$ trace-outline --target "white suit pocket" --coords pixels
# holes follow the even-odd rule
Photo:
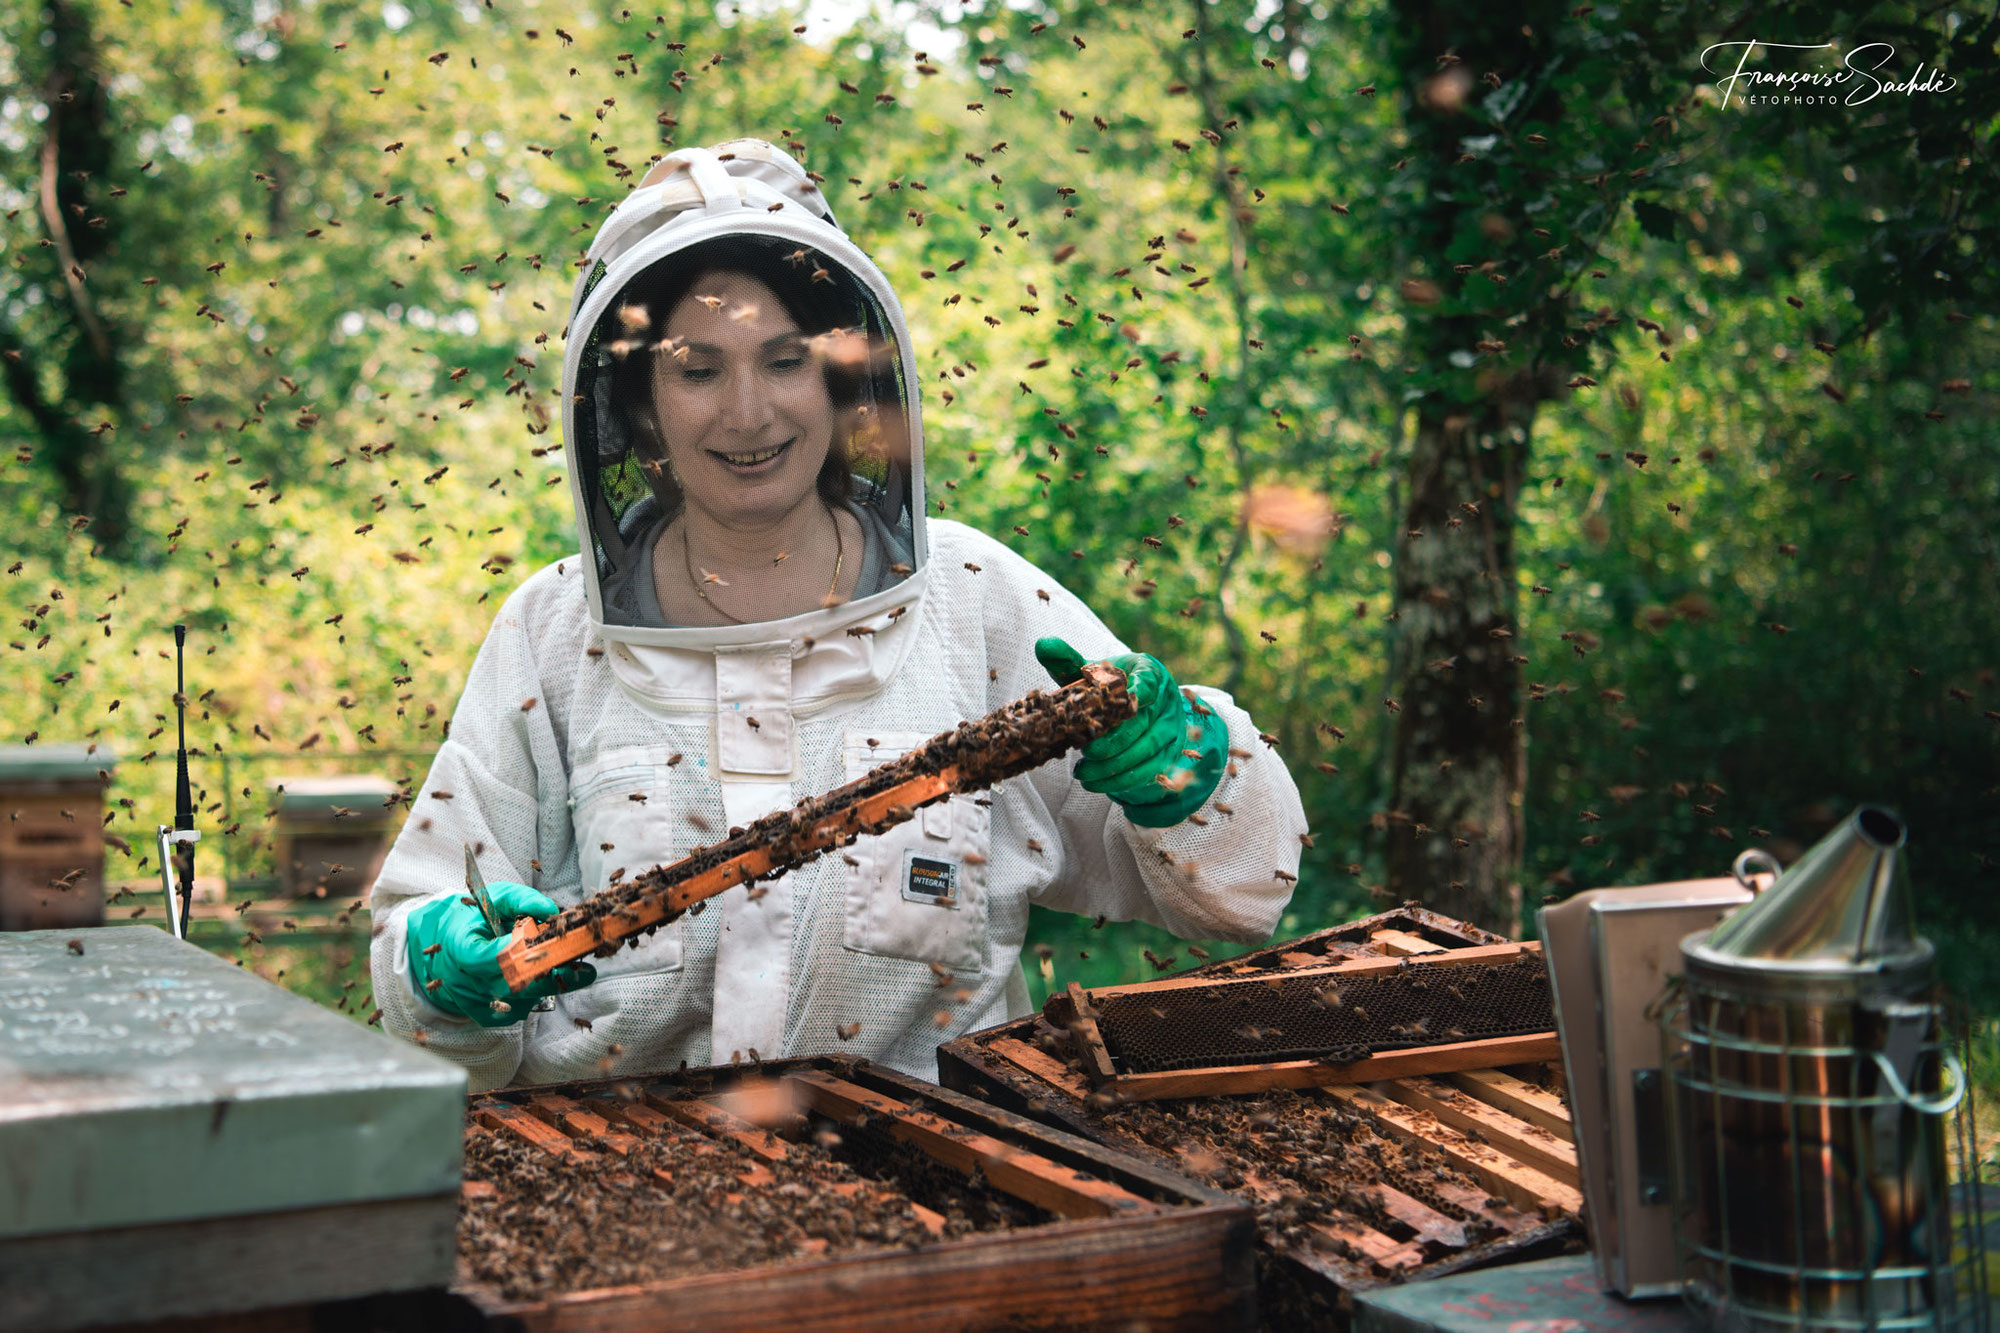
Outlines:
[[[963,974],[977,974],[985,964],[987,923],[986,860],[990,844],[990,810],[978,797],[959,795],[918,811],[914,818],[879,835],[864,835],[849,850],[844,945],[857,952],[934,963]],[[928,733],[849,733],[844,748],[846,778],[850,781],[924,743]]]
[[[616,749],[573,771],[570,798],[584,896],[595,895],[617,878],[622,880],[683,858],[693,849],[722,837],[714,816],[704,813],[705,784],[687,778],[671,760],[678,756],[667,746]],[[592,960],[601,981],[683,967],[683,920],[665,926],[608,957]]]

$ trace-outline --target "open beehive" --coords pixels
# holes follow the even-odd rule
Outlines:
[[[1267,1083],[1264,1090],[1217,1097],[1200,1081],[1218,1070],[1112,1071],[1092,1081],[1070,1028],[1040,1014],[955,1040],[940,1049],[940,1074],[945,1084],[1180,1171],[1233,1194],[1259,1211],[1259,1308],[1272,1327],[1303,1319],[1322,1325],[1342,1321],[1352,1292],[1561,1248],[1576,1234],[1581,1202],[1573,1140],[1556,1060],[1508,1055],[1504,1067],[1464,1068],[1435,1075],[1391,1076],[1399,1051],[1378,1052],[1346,1066],[1361,1080],[1320,1087]],[[1158,987],[1194,994],[1250,981],[1273,993],[1339,965],[1395,969],[1397,958],[1432,964],[1455,953],[1518,959],[1522,951],[1486,931],[1407,906],[1155,983],[1088,992],[1089,1007],[1100,1017]],[[1166,1100],[1134,1100],[1118,1088],[1120,1079],[1189,1079]],[[1240,1061],[1228,1071],[1315,1061]],[[1053,1016],[1068,1021],[1072,1011],[1052,1003]]]
[[[1254,1317],[1253,1215],[1238,1201],[1169,1170],[863,1061],[823,1057],[764,1066],[496,1092],[471,1100],[457,1299],[476,1310],[475,1326],[515,1330],[648,1327],[761,1328],[805,1317],[821,1328],[1247,1327]]]

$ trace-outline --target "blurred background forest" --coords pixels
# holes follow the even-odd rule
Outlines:
[[[498,600],[530,571],[577,549],[560,443],[559,372],[576,262],[608,209],[671,147],[751,134],[790,146],[902,295],[919,349],[933,509],[996,534],[1074,588],[1129,641],[1244,700],[1293,768],[1315,831],[1283,934],[1301,933],[1408,898],[1519,932],[1543,900],[1589,887],[1716,875],[1751,844],[1789,861],[1862,800],[1901,811],[1926,926],[1979,1013],[2000,1010],[2000,308],[1995,308],[2000,26],[1989,5],[1546,4],[1525,0],[1191,0],[1181,3],[649,4],[12,0],[0,5],[0,511],[7,529],[0,741],[93,742],[114,753],[112,880],[150,875],[151,830],[172,815],[172,623],[185,621],[203,866],[241,896],[268,894],[270,779],[375,772],[414,790]],[[365,915],[288,937],[214,923],[204,939],[287,984],[366,1015]],[[1105,983],[1196,960],[1160,932],[1038,915],[1029,979]],[[1719,84],[1750,38],[1834,47],[1754,52],[1746,70],[1827,72],[1870,42],[1876,81],[1946,77],[1931,91],[1885,91],[1854,76],[1807,105],[1757,103]],[[157,897],[157,879],[111,908],[116,923]]]

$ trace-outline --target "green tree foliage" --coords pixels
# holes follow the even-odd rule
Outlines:
[[[1801,848],[1858,799],[1891,801],[1913,819],[1913,865],[1933,912],[1990,935],[2000,701],[1992,267],[1995,27],[1987,14],[1886,5],[1759,11],[1765,40],[1893,43],[1899,77],[1923,62],[1961,75],[1950,93],[1884,95],[1864,108],[1723,106],[1701,48],[1749,34],[1718,6],[1215,3],[910,7],[844,29],[782,9],[674,2],[625,12],[514,3],[119,5],[0,4],[0,333],[8,647],[21,684],[0,706],[13,739],[95,739],[126,756],[114,791],[134,873],[167,798],[165,628],[188,621],[203,819],[249,868],[268,829],[258,775],[373,766],[414,782],[498,600],[528,569],[575,554],[556,394],[576,262],[607,209],[670,147],[752,134],[789,145],[905,298],[921,362],[933,510],[994,532],[1087,598],[1126,639],[1239,694],[1298,776],[1316,832],[1285,932],[1322,926],[1395,894],[1439,899],[1464,830],[1413,813],[1410,776],[1449,764],[1520,830],[1480,883],[1543,892],[1718,873],[1746,842]],[[1038,920],[1050,976],[1104,982],[1193,957],[1155,932]],[[1423,553],[1489,531],[1497,544],[1479,615],[1420,616]],[[1474,651],[1512,675],[1512,699],[1484,691],[1505,735],[1452,723],[1398,740],[1417,699],[1460,708]],[[1435,519],[1411,520],[1447,423],[1470,415],[1472,450]],[[50,233],[40,166],[53,141],[55,198],[80,280]],[[1423,837],[1441,854],[1419,873],[1393,858]],[[1501,495],[1471,493],[1473,470],[1499,460]]]
[[[1558,891],[1615,879],[1666,879],[1719,860],[1711,849],[1763,840],[1788,861],[1863,799],[1898,807],[1911,821],[1911,862],[1930,923],[1957,976],[1991,1003],[2000,728],[1995,708],[2000,488],[1991,370],[1997,277],[1990,263],[2000,89],[1977,72],[1992,67],[2000,26],[1994,15],[1879,6],[1787,6],[1758,16],[1756,35],[1767,42],[1883,44],[1895,52],[1876,77],[1920,80],[1919,64],[1958,75],[1949,93],[1881,93],[1860,77],[1830,88],[1835,103],[1746,105],[1739,85],[1729,112],[1710,115],[1688,153],[1693,169],[1624,222],[1606,298],[1626,315],[1618,374],[1552,425],[1571,494],[1542,487],[1528,523],[1540,535],[1522,578],[1555,586],[1528,611],[1532,638],[1564,634],[1584,676],[1571,684],[1585,708],[1533,706],[1528,821],[1551,835],[1535,840],[1527,876]],[[1760,54],[1750,69],[1839,69],[1840,65]]]

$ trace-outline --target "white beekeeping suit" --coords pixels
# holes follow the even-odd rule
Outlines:
[[[901,310],[884,277],[840,231],[804,171],[768,143],[742,141],[668,156],[601,229],[573,309],[564,375],[565,439],[583,552],[536,572],[506,600],[477,656],[444,744],[373,889],[375,991],[386,1029],[465,1063],[477,1088],[840,1050],[933,1078],[937,1043],[1028,1010],[1018,959],[1032,904],[1158,924],[1185,938],[1264,939],[1288,901],[1306,826],[1295,784],[1247,715],[1219,690],[1190,690],[1226,723],[1233,758],[1203,820],[1147,829],[1073,779],[1074,754],[977,796],[956,796],[894,829],[747,891],[741,886],[597,965],[598,979],[511,1026],[486,1028],[432,1005],[413,982],[404,929],[412,907],[462,890],[464,848],[473,847],[486,880],[528,883],[568,908],[620,878],[678,859],[771,811],[838,786],[938,733],[1051,683],[1032,651],[1038,637],[1061,636],[1092,660],[1127,651],[1089,609],[1044,572],[981,532],[925,516],[915,364]],[[674,545],[680,474],[652,465],[614,401],[637,348],[665,358],[704,342],[661,333],[662,304],[681,288],[715,307],[719,330],[767,315],[685,287],[693,259],[739,243],[774,247],[811,278],[804,299],[841,303],[837,331],[808,330],[827,353],[845,450],[841,462],[833,582],[848,599],[777,619],[691,624],[672,609],[731,601],[738,613],[780,594],[717,579],[698,561],[690,527]],[[732,468],[784,467],[747,452],[727,459]]]

